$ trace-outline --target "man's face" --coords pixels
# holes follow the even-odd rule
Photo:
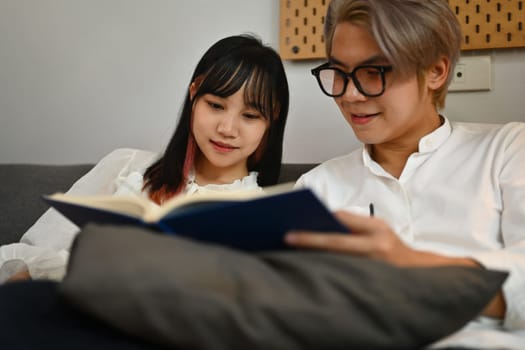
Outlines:
[[[408,142],[412,143],[429,132],[429,124],[437,115],[429,90],[419,88],[416,72],[408,77],[401,78],[396,72],[394,67],[393,71],[385,73],[386,86],[383,94],[377,97],[366,97],[358,91],[352,81],[349,81],[345,94],[340,97],[334,98],[343,115],[353,130],[357,138],[365,144],[400,146]],[[329,58],[333,66],[348,72],[361,65],[390,65],[391,63],[385,58],[373,36],[364,27],[344,21],[336,26]]]

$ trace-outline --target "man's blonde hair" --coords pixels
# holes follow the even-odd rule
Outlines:
[[[438,110],[444,107],[448,87],[453,77],[454,68],[459,58],[462,39],[461,28],[457,18],[450,8],[446,0],[332,0],[329,6],[325,27],[326,49],[327,56],[330,57],[332,42],[335,26],[343,22],[349,22],[360,25],[368,29],[377,42],[382,52],[393,66],[395,71],[402,76],[407,76],[416,72],[421,87],[424,77],[424,72],[442,57],[448,58],[450,66],[447,83],[434,92],[433,101]]]

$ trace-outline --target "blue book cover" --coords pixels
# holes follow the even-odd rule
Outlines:
[[[250,197],[224,195],[212,197],[204,196],[180,201],[151,215],[147,214],[148,210],[141,207],[152,205],[140,197],[104,196],[100,202],[97,197],[78,197],[59,194],[44,196],[44,200],[78,226],[82,227],[89,222],[103,224],[144,226],[159,232],[183,236],[193,239],[219,244],[246,251],[261,251],[291,249],[284,243],[284,235],[290,230],[306,230],[330,232],[348,232],[347,228],[340,223],[310,189],[298,189]],[[118,206],[113,203],[119,202]]]

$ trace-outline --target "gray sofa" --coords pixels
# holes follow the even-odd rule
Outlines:
[[[61,165],[17,164],[0,164],[0,245],[17,242],[24,233],[48,207],[41,199],[41,195],[67,190],[73,183],[91,168],[93,164]],[[315,166],[317,164],[283,164],[279,181],[281,183],[295,180],[303,173]]]
[[[123,259],[135,259],[139,256],[126,249],[122,258],[111,259],[119,269],[112,268],[100,261],[104,273],[74,272],[74,268],[93,268],[90,249],[71,269],[70,276],[81,276],[76,279],[85,298],[75,299],[87,301],[126,320],[147,332],[118,328],[151,341],[145,334],[151,334],[156,343],[162,338],[151,327],[160,327],[158,322],[146,323],[148,318],[115,313],[104,298],[118,296],[119,302],[110,305],[145,305],[144,299],[155,306],[149,319],[163,320],[167,306],[176,307],[178,311],[167,311],[168,317],[187,317],[182,328],[160,328],[173,339],[184,339],[197,348],[213,348],[220,341],[226,342],[221,348],[242,348],[234,345],[250,339],[282,349],[284,343],[307,349],[330,349],[343,344],[345,348],[418,349],[456,331],[480,312],[501,286],[505,273],[481,269],[467,269],[460,266],[414,269],[399,268],[367,259],[305,253],[300,260],[290,259],[290,255],[277,253],[265,257],[267,264],[247,254],[238,257],[234,251],[195,246],[188,250],[164,242],[159,246],[150,246],[165,252],[163,256],[177,261],[152,259],[138,260],[147,264],[154,262],[161,264],[151,268],[145,265],[149,275],[147,279],[127,278],[128,284],[118,280],[118,276],[134,276],[130,273],[115,273],[123,266],[135,270],[135,265],[117,263]],[[0,332],[2,348],[33,349],[158,349],[148,344],[142,346],[137,339],[111,332],[100,323],[76,314],[58,302],[55,283],[41,281],[33,284],[11,283],[0,289],[0,325],[8,326],[9,332]],[[91,164],[57,166],[28,164],[24,165],[0,164],[0,244],[15,242],[47,208],[40,198],[42,194],[64,191],[91,168]],[[187,261],[192,261],[192,271],[197,271],[210,281],[223,281],[216,274],[233,274],[225,279],[235,285],[230,296],[223,292],[225,284],[217,282],[222,293],[214,292],[215,283],[204,284],[204,292],[195,293],[206,303],[194,302],[193,293],[181,292],[177,288],[192,287],[194,273],[187,274]],[[279,183],[293,181],[316,164],[283,164]],[[212,335],[190,337],[186,326],[190,323],[203,334]],[[145,242],[134,239],[136,252],[142,252]],[[239,291],[252,294],[242,298],[253,302],[238,302]],[[202,262],[222,261],[220,270]],[[88,233],[85,237],[93,237],[93,233],[109,237],[106,231]],[[141,308],[123,307],[123,311],[140,312]],[[152,298],[148,294],[156,289],[164,292]],[[182,281],[164,278],[168,275],[182,277]],[[88,279],[84,278],[109,278],[110,282]],[[84,291],[87,286],[95,288],[96,293]],[[181,296],[190,296],[191,302],[181,301]],[[136,280],[142,288],[130,287]],[[109,248],[112,256],[119,249]],[[96,240],[91,249],[99,249]],[[242,261],[243,269],[238,269],[238,261]],[[233,317],[242,314],[256,317]],[[206,343],[214,344],[208,347],[198,346]],[[195,305],[206,305],[187,311]],[[208,257],[195,259],[196,254]]]

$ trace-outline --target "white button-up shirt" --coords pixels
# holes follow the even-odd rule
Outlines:
[[[357,213],[368,214],[369,204],[373,202],[376,216],[385,220],[406,244],[416,249],[434,252],[450,256],[471,257],[488,268],[509,271],[510,275],[502,288],[508,308],[502,327],[523,334],[522,343],[525,348],[525,123],[511,123],[504,125],[489,124],[451,123],[445,118],[445,123],[440,127],[420,140],[418,153],[411,154],[398,180],[388,173],[369,156],[366,146],[348,155],[327,161],[300,178],[296,185],[310,187],[331,210],[347,210]]]

